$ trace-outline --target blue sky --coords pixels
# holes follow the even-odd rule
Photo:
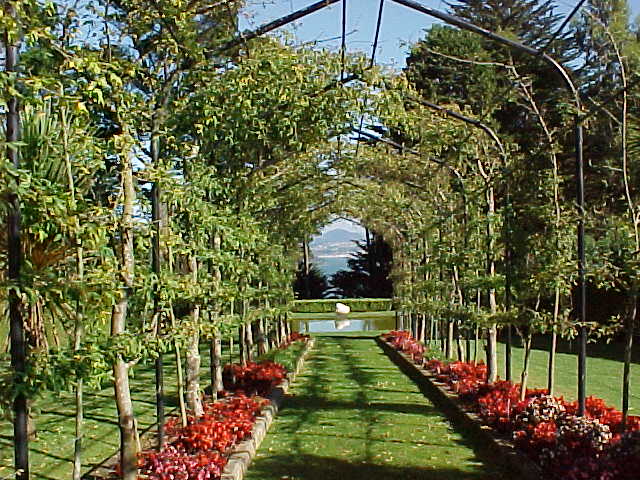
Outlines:
[[[390,0],[386,0],[384,8],[379,46],[376,56],[378,63],[402,68],[410,44],[414,43],[422,37],[424,29],[428,28],[433,22],[429,17],[409,9]],[[337,50],[340,44],[342,4],[339,2],[298,21],[287,30],[300,42],[319,41],[318,45]],[[349,51],[364,51],[370,57],[379,5],[379,0],[348,0],[347,17],[347,46]],[[249,0],[250,6],[247,10],[247,15],[242,18],[241,29],[251,28],[288,14],[316,2],[313,0]],[[568,14],[579,0],[556,0],[559,13]],[[441,10],[447,10],[445,0],[417,0],[424,5]],[[634,15],[640,14],[640,0],[628,0]]]

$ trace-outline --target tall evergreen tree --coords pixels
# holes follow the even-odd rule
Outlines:
[[[457,16],[467,20],[474,24],[509,37],[514,37],[521,42],[533,47],[543,47],[548,42],[561,18],[555,11],[556,5],[552,0],[456,0],[456,1],[448,3],[453,13]]]
[[[310,266],[308,274],[306,274],[303,263],[300,262],[299,267],[296,273],[296,278],[293,285],[294,292],[298,299],[320,299],[324,298],[329,288],[328,280],[316,265],[312,264]]]
[[[393,285],[389,276],[392,263],[392,250],[382,237],[375,235],[369,243],[363,242],[357,242],[360,249],[348,262],[349,270],[342,270],[335,273],[331,278],[331,284],[335,289],[337,294],[346,298],[390,298],[393,294]]]

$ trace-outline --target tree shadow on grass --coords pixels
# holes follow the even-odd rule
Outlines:
[[[590,358],[598,358],[612,360],[622,362],[624,353],[623,339],[618,338],[608,343],[602,341],[587,344],[587,353]],[[579,343],[577,340],[570,340],[559,338],[556,349],[556,353],[578,355]],[[550,347],[551,339],[550,335],[535,335],[532,344],[532,349],[548,352]],[[640,364],[640,352],[636,348],[632,352],[632,363]],[[513,337],[514,346],[521,348],[521,339],[517,336]]]
[[[398,394],[412,395],[406,401],[380,397],[380,392],[387,396],[389,392],[375,388],[384,380],[405,377],[376,345],[372,338],[332,337],[320,340],[319,350],[308,363],[303,385],[295,389],[296,394],[288,398],[281,413],[288,421],[281,423],[274,438],[284,435],[280,441],[288,442],[286,437],[293,436],[288,447],[295,457],[309,459],[310,465],[304,460],[299,465],[300,474],[290,468],[291,458],[283,462],[276,456],[260,460],[251,469],[250,478],[319,478],[326,479],[393,478],[420,479],[443,478],[501,478],[494,471],[490,477],[480,466],[477,474],[466,470],[408,467],[404,468],[378,464],[374,452],[379,452],[382,444],[407,444],[407,448],[419,448],[426,456],[449,446],[461,445],[474,451],[478,456],[481,450],[462,430],[463,438],[413,438],[409,432],[422,428],[433,418],[442,419],[442,413],[424,398],[417,387],[409,384],[407,389],[393,389]],[[331,458],[304,456],[305,446],[322,441],[332,444],[342,441],[360,443],[362,451],[358,456],[361,461],[353,462]],[[394,417],[398,423],[389,424],[389,414],[407,414],[402,417]],[[273,476],[262,476],[259,472],[266,471],[273,467]],[[381,437],[386,428],[395,438]],[[329,462],[337,469],[334,473],[327,466]],[[402,430],[409,428],[407,436],[403,435]],[[326,431],[323,425],[329,425]]]
[[[393,465],[383,465],[370,463],[354,462],[335,458],[310,455],[274,455],[263,459],[252,466],[250,470],[252,478],[300,480],[422,480],[461,480],[465,479],[474,480],[496,480],[501,477],[480,470],[474,471],[466,471],[451,467],[437,467],[433,468],[412,466],[408,467]]]

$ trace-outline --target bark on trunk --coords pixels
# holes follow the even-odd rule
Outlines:
[[[556,330],[558,322],[560,303],[560,292],[559,288],[555,288],[554,311],[551,340],[548,363],[548,379],[547,384],[548,394],[552,396],[554,395],[555,385],[555,368],[556,358],[557,338],[557,334]]]
[[[554,328],[552,332],[550,349],[549,353],[548,370],[548,382],[547,387],[549,395],[554,396],[555,386],[555,366],[556,360],[557,338],[557,334]]]
[[[253,328],[252,323],[247,323],[245,326],[245,337],[247,358],[250,363],[253,359]]]
[[[630,370],[632,358],[632,352],[634,328],[635,321],[637,310],[638,298],[636,293],[632,293],[631,300],[631,307],[625,320],[625,345],[624,356],[623,379],[622,410],[623,418],[622,422],[624,431],[626,430],[628,417],[630,390]],[[633,287],[634,292],[637,287]]]
[[[199,376],[201,361],[199,350],[199,332],[195,331],[191,337],[187,354],[187,379],[186,396],[189,409],[193,412],[194,416],[198,417],[202,416],[204,412],[200,395],[200,387]]]
[[[244,366],[247,364],[246,338],[246,324],[241,324],[238,329],[238,335],[239,355],[241,364]]]
[[[268,346],[266,340],[266,336],[264,326],[264,320],[260,319],[257,323],[257,333],[258,355],[262,356],[266,354],[268,350]]]
[[[182,357],[180,345],[176,342],[174,342],[174,348],[176,365],[177,375],[177,391],[181,423],[184,428],[187,424],[187,413],[184,388],[184,375],[182,363]],[[175,318],[172,305],[170,306],[169,311],[172,327],[175,327]]]
[[[191,317],[193,332],[191,336],[186,355],[186,374],[187,378],[186,389],[186,398],[188,406],[195,417],[201,417],[204,413],[200,393],[200,372],[201,358],[199,350],[199,343],[200,337],[199,333],[200,327],[200,306],[197,302],[191,306]],[[195,255],[191,255],[189,259],[189,266],[193,282],[197,284],[198,270],[197,259]]]
[[[525,399],[528,380],[529,367],[530,363],[530,359],[532,340],[532,334],[528,333],[523,337],[524,347],[524,354],[523,369],[521,375],[521,379],[520,400],[522,401]]]
[[[222,343],[219,335],[216,331],[213,336],[211,344],[211,373],[212,395],[213,399],[217,398],[217,393],[223,390],[222,373]]]
[[[492,187],[489,187],[487,193],[487,207],[488,211],[487,234],[488,245],[487,246],[487,273],[489,277],[495,277],[495,264],[493,251],[494,247],[492,219],[495,213],[495,206],[494,191]],[[497,324],[492,324],[488,329],[487,354],[487,359],[488,383],[494,383],[497,379],[498,374],[497,355]],[[491,314],[495,314],[497,310],[496,297],[496,293],[494,288],[489,288],[488,292],[488,302]]]
[[[121,243],[122,251],[120,265],[121,270],[122,286],[119,299],[112,312],[111,325],[111,335],[116,336],[125,332],[129,297],[130,291],[133,285],[134,271],[133,214],[133,208],[135,197],[131,160],[128,151],[124,151],[122,159],[123,205],[121,228]],[[121,442],[120,455],[120,465],[123,480],[137,480],[137,448],[134,413],[129,384],[129,365],[119,356],[113,366],[115,398],[117,408]]]

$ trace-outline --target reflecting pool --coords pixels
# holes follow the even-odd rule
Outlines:
[[[391,330],[395,329],[395,316],[394,312],[358,312],[344,315],[336,314],[312,314],[306,317],[302,314],[296,314],[291,319],[293,330],[302,333],[316,333],[349,332]]]

